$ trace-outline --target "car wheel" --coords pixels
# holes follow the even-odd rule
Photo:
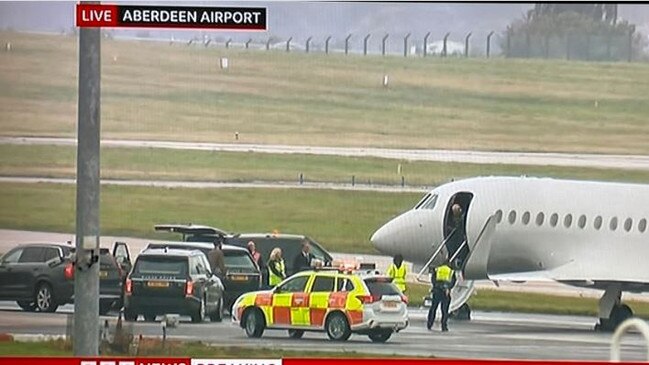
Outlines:
[[[302,338],[305,332],[306,331],[302,330],[289,329],[288,332],[289,337],[294,339],[298,339]]]
[[[124,317],[126,321],[137,321],[138,317],[138,314],[130,311],[129,310],[125,310],[124,313]]]
[[[245,331],[248,337],[255,338],[261,337],[264,331],[265,327],[265,321],[261,312],[257,309],[251,309],[244,313],[243,322]]]
[[[335,312],[328,317],[326,322],[325,327],[327,334],[331,340],[338,341],[346,341],[351,335],[351,330],[347,319],[345,315],[339,312]]]
[[[55,312],[59,305],[55,303],[53,293],[50,285],[46,283],[39,284],[35,293],[35,297],[34,301],[37,309],[42,312]]]
[[[368,334],[369,338],[374,342],[383,343],[387,341],[391,336],[393,331],[389,330],[383,330],[381,331],[375,331]]]
[[[204,321],[205,317],[205,301],[204,297],[201,297],[201,299],[198,310],[191,317],[192,322],[196,323],[200,323]]]
[[[156,318],[156,315],[152,314],[144,314],[144,317],[145,321],[150,322],[154,322]]]
[[[223,310],[224,312],[224,305],[223,298],[220,298],[216,311],[210,314],[210,320],[213,322],[221,322],[223,319],[224,315]]]
[[[17,301],[17,304],[25,311],[31,312],[35,311],[36,307],[35,303],[32,301]]]

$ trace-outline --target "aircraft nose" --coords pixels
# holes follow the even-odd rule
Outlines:
[[[394,221],[390,221],[381,227],[371,236],[370,240],[373,246],[380,252],[386,254],[392,254],[395,249],[396,245],[397,231],[397,227],[395,226]]]

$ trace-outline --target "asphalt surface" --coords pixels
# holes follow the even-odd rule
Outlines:
[[[264,348],[279,348],[287,350],[306,351],[317,349],[319,351],[372,353],[378,356],[432,356],[450,358],[507,359],[609,360],[611,334],[594,332],[592,328],[594,319],[586,317],[542,315],[531,315],[476,312],[472,321],[453,321],[449,323],[450,333],[439,332],[439,322],[430,332],[425,329],[425,311],[413,310],[410,315],[411,323],[407,329],[395,335],[385,344],[374,344],[364,335],[354,335],[346,343],[328,341],[326,334],[316,332],[308,333],[301,340],[289,340],[285,331],[267,330],[261,339],[248,339],[241,328],[234,326],[231,322],[194,324],[183,316],[178,327],[169,329],[168,338],[189,341],[201,341],[218,346],[230,346]],[[55,313],[29,313],[21,311],[18,306],[10,302],[0,302],[0,333],[11,333],[21,340],[35,340],[66,335],[66,327],[73,310],[72,305],[63,306]],[[642,337],[635,332],[623,337],[622,360],[646,361],[647,352]],[[141,320],[131,325],[134,335],[162,336],[161,323],[145,322]],[[102,323],[109,321],[108,333],[112,333],[117,320],[116,314],[101,317]]]
[[[102,147],[135,148],[162,148],[166,149],[265,153],[282,154],[304,154],[357,157],[373,157],[414,161],[430,161],[487,164],[510,164],[564,166],[649,170],[649,156],[641,155],[615,155],[593,154],[554,153],[469,151],[471,150],[395,149],[351,147],[297,146],[234,143],[202,143],[163,141],[133,140],[101,140]],[[67,146],[76,145],[76,138],[24,137],[0,137],[0,144],[33,145],[52,145]]]

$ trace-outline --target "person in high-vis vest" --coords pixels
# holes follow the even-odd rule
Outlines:
[[[393,263],[389,267],[387,271],[387,276],[393,278],[393,282],[404,294],[407,290],[406,283],[406,279],[407,271],[405,263],[403,261],[403,256],[400,254],[396,254],[393,259]]]
[[[442,314],[441,323],[442,332],[448,331],[448,325],[449,309],[451,298],[450,292],[455,283],[455,273],[447,260],[441,265],[435,268],[431,276],[433,298],[431,307],[430,307],[427,320],[427,326],[428,330],[432,329],[435,319],[437,308],[441,303],[441,310]]]
[[[274,287],[278,285],[282,281],[286,278],[285,264],[282,257],[282,253],[281,249],[276,247],[271,252],[268,263],[269,279],[269,286]]]

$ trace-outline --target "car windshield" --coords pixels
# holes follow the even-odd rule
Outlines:
[[[187,258],[183,257],[141,257],[138,260],[134,270],[135,273],[144,274],[174,275],[187,275]]]
[[[226,268],[247,269],[256,270],[256,266],[250,257],[246,252],[242,252],[224,251],[224,260]]]
[[[371,295],[379,298],[384,295],[400,295],[399,289],[391,282],[389,278],[374,278],[372,279],[366,279],[365,283],[369,290]]]

